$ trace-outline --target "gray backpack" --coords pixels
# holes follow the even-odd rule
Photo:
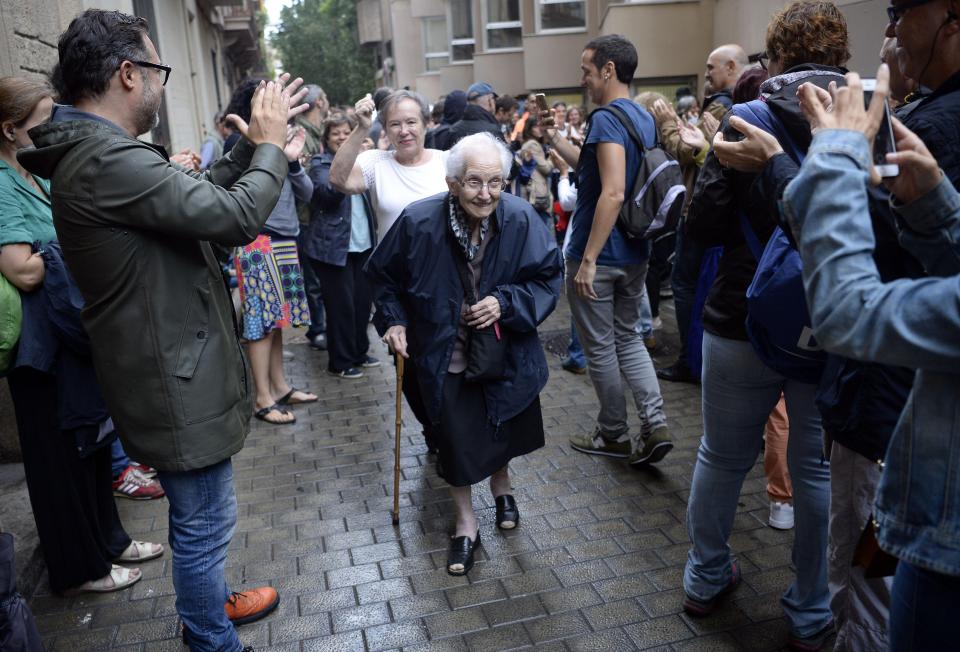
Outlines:
[[[653,147],[646,147],[629,116],[620,108],[611,104],[595,109],[594,114],[598,111],[609,111],[624,126],[631,138],[643,154],[640,166],[632,188],[628,189],[618,217],[618,223],[624,235],[632,239],[645,239],[654,240],[662,235],[675,231],[681,215],[686,195],[686,191],[679,163],[656,143]]]

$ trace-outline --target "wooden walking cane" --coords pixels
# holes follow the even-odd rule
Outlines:
[[[394,489],[393,494],[394,498],[392,516],[392,523],[395,527],[399,525],[399,494],[400,472],[400,442],[402,421],[401,417],[402,407],[402,391],[404,368],[404,357],[398,353],[396,355],[396,372],[397,376],[396,395],[395,445],[394,468]]]

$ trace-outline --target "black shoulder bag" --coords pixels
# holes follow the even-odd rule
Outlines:
[[[507,340],[498,320],[489,327],[482,329],[466,327],[468,332],[465,354],[467,365],[464,374],[465,380],[471,382],[493,381],[505,378],[506,374]],[[475,305],[478,301],[470,277],[465,257],[459,250],[459,245],[455,244],[454,256],[468,305]]]

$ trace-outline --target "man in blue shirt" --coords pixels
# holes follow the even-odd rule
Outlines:
[[[649,253],[647,241],[627,239],[616,222],[627,190],[633,187],[644,153],[631,139],[626,129],[610,111],[597,110],[593,113],[578,165],[578,197],[566,250],[568,296],[574,322],[586,354],[590,375],[601,405],[595,434],[571,438],[572,448],[585,453],[627,458],[633,467],[659,462],[673,447],[662,408],[663,401],[652,361],[635,326],[638,322]],[[597,106],[615,105],[627,114],[646,145],[656,141],[655,121],[644,109],[629,99],[629,85],[637,65],[637,53],[633,44],[621,35],[606,35],[588,42],[581,56],[582,82]],[[633,394],[641,421],[641,432],[630,435],[621,375],[625,378]]]

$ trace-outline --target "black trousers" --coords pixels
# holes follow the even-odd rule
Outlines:
[[[311,260],[311,264],[324,290],[323,298],[326,316],[326,332],[329,370],[340,372],[352,367],[359,367],[365,359],[369,345],[367,333],[372,297],[370,286],[363,272],[363,268],[372,250],[358,253],[348,253],[346,264],[342,267]]]
[[[55,377],[29,368],[20,368],[10,373],[8,380],[14,407],[29,496],[52,590],[61,592],[107,575],[114,560],[129,546],[131,539],[124,530],[117,511],[112,491],[111,446],[102,446],[88,457],[80,458],[74,432],[61,430],[58,419],[57,400],[57,385]]]

